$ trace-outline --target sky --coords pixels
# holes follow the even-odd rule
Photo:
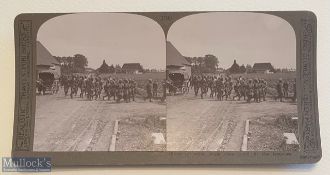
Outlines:
[[[78,53],[85,55],[88,59],[88,67],[99,68],[104,59],[108,65],[114,64],[133,63],[140,63],[144,68],[155,69],[165,69],[166,63],[165,55],[166,53],[165,46],[166,48],[165,36],[161,27],[154,21],[148,18],[138,15],[115,13],[78,13],[59,16],[51,19],[47,21],[40,27],[36,38],[48,49],[53,56],[72,56]]]
[[[208,54],[212,54],[218,57],[219,61],[219,67],[228,68],[233,64],[233,60],[236,59],[238,64],[248,64],[252,65],[257,62],[271,62],[275,68],[296,68],[296,41],[293,29],[288,22],[281,18],[271,15],[258,13],[244,12],[212,12],[192,15],[180,19],[173,24],[168,32],[167,39],[185,56],[196,57]],[[96,69],[101,65],[104,59],[108,64],[141,63],[144,68],[154,69],[165,69],[166,65],[166,45],[164,32],[160,26],[153,20],[139,15],[120,13],[79,13],[59,16],[46,21],[40,28],[37,35],[37,39],[50,51],[53,56],[72,56],[78,53],[85,55],[88,59],[88,67]]]
[[[252,65],[257,62],[270,62],[275,68],[296,68],[296,40],[294,31],[290,24],[283,19],[272,15],[258,13],[244,12],[213,12],[215,13],[199,14],[193,15],[182,18],[174,23],[171,27],[168,33],[167,40],[171,42],[184,56],[194,57],[203,56],[207,54],[212,54],[218,57],[219,61],[219,67],[228,68],[232,65],[235,58],[239,65],[244,64],[248,64]]]

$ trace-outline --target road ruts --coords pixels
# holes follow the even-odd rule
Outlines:
[[[242,143],[242,139],[244,131],[244,121],[247,119],[252,119],[270,114],[272,115],[284,113],[292,113],[297,112],[297,105],[289,102],[279,102],[269,99],[260,103],[248,103],[245,101],[235,101],[231,100],[225,101],[218,101],[207,96],[203,100],[199,96],[195,97],[191,91],[189,94],[167,97],[167,114],[168,118],[167,123],[167,134],[168,142],[167,149],[170,151],[239,151]]]
[[[169,143],[168,146],[168,150],[175,151],[179,150],[192,151],[210,150],[214,151],[218,150],[220,146],[226,130],[227,129],[228,121],[234,109],[229,103],[225,103],[212,100],[214,99],[204,99],[196,98],[190,94],[189,95],[178,97],[180,96],[172,97],[168,97],[168,105],[167,112],[168,116],[167,127],[167,135]]]
[[[64,97],[63,92],[55,95],[37,96],[36,106],[36,115],[34,145],[33,151],[108,151],[113,130],[113,124],[115,120],[118,120],[136,116],[165,115],[166,111],[166,106],[163,104],[158,104],[156,101],[151,103],[143,101],[143,99],[138,99],[134,102],[128,103],[117,103],[113,101],[107,101],[97,100],[90,101],[76,97],[72,99],[69,97]]]

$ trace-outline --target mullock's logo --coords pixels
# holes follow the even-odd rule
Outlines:
[[[51,159],[48,157],[3,157],[2,160],[2,171],[5,172],[47,172],[51,171]]]

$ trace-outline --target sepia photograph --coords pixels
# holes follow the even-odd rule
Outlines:
[[[289,23],[282,18],[267,14],[248,12],[213,12],[185,16],[175,21],[170,27],[166,37],[161,26],[150,18],[134,14],[114,13],[83,13],[63,15],[47,20],[40,28],[37,34],[36,89],[36,100],[34,141],[33,150],[38,151],[295,151],[299,151],[297,94],[296,89],[296,39],[294,30]]]
[[[120,13],[78,13],[60,15],[48,20],[38,29],[36,47],[37,54],[36,69],[36,100],[34,138],[33,151],[55,151],[59,152],[76,151],[166,151],[166,74],[165,70],[166,64],[166,41],[162,28],[152,19],[139,15]]]
[[[46,161],[51,161],[51,166],[98,165],[209,165],[232,164],[271,164],[314,163],[320,160],[322,156],[318,109],[317,80],[316,74],[317,22],[316,14],[308,11],[209,11],[155,12],[112,12],[26,13],[16,16],[14,21],[15,55],[15,104],[12,149],[12,157],[41,158]]]
[[[299,151],[297,93],[296,86],[296,39],[294,29],[286,20],[273,15],[249,12],[212,12],[190,15],[182,18],[173,23],[168,32],[166,49],[167,103],[167,151],[295,151]]]

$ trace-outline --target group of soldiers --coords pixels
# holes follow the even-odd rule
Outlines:
[[[229,76],[219,76],[221,77],[214,76],[198,75],[190,77],[188,84],[191,89],[193,89],[196,97],[199,93],[201,98],[204,98],[210,91],[209,95],[211,98],[215,98],[220,101],[225,100],[229,100],[230,98],[233,100],[239,100],[243,99],[248,101],[246,102],[251,102],[252,100],[256,102],[266,101],[267,89],[268,88],[266,80],[257,78],[253,79],[248,79],[241,77],[234,79]],[[285,98],[288,98],[289,87],[289,83],[287,81],[283,82],[281,78],[276,85],[277,96],[275,98],[281,101]],[[294,101],[296,97],[295,82],[294,84],[294,95],[292,98]]]
[[[94,77],[80,76],[71,75],[69,76],[60,76],[60,83],[64,90],[65,96],[70,95],[71,98],[78,95],[79,91],[79,97],[82,98],[86,97],[90,100],[96,100],[100,99],[105,100],[105,99],[109,100],[113,99],[114,101],[119,102],[122,100],[125,102],[135,101],[135,97],[137,93],[137,84],[135,80],[131,79],[121,78],[123,79],[107,77],[102,79],[102,78],[98,76]],[[156,81],[149,80],[146,86],[146,90],[147,94],[145,98],[150,100],[151,102],[151,98],[157,95],[158,86]]]
[[[279,99],[282,103],[284,97],[285,98],[290,98],[293,100],[291,101],[295,102],[297,97],[296,84],[296,78],[292,84],[293,96],[291,97],[289,95],[289,91],[290,83],[287,81],[283,81],[281,78],[276,85],[276,90],[278,95],[275,98],[275,100]]]
[[[210,98],[215,98],[220,101],[225,100],[245,100],[250,103],[251,101],[258,102],[265,101],[269,86],[267,81],[263,79],[249,79],[241,77],[235,78],[228,76],[192,75],[187,83],[185,91],[189,93],[189,89],[193,89],[195,96],[199,96],[203,99],[208,93]],[[90,100],[105,99],[109,100],[113,99],[114,101],[119,102],[122,100],[125,102],[135,101],[135,97],[137,93],[137,83],[132,79],[121,78],[123,79],[107,77],[102,79],[100,76],[93,77],[69,75],[71,76],[61,76],[58,84],[64,88],[65,96],[70,95],[71,98],[78,95],[82,98],[86,97]],[[275,100],[283,101],[283,99],[289,98],[296,102],[296,82],[290,83],[290,82],[279,79],[275,86],[277,94],[278,95],[274,96]],[[165,79],[162,83],[163,94],[159,96],[159,82],[149,79],[145,87],[146,93],[143,98],[150,101],[159,97],[163,102],[166,97],[166,88],[171,87]],[[289,97],[289,87],[292,87],[293,95]]]

